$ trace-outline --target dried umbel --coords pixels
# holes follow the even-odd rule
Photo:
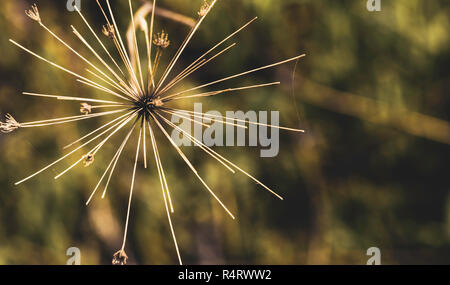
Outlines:
[[[87,154],[82,157],[83,161],[83,163],[84,167],[88,167],[93,164],[95,159],[95,155],[91,153],[90,153],[88,154]]]
[[[200,9],[198,13],[199,17],[204,17],[208,13],[211,6],[207,1],[204,1],[204,2]]]
[[[101,99],[24,92],[23,95],[58,99],[61,102],[82,102],[80,109],[81,115],[55,118],[23,123],[19,123],[8,113],[5,122],[1,122],[0,129],[4,134],[20,128],[32,128],[59,125],[102,117],[108,121],[67,145],[71,151],[38,171],[16,183],[17,185],[29,180],[87,147],[90,149],[76,162],[54,178],[60,178],[81,164],[86,167],[92,164],[95,158],[103,149],[104,145],[121,135],[121,139],[111,160],[86,203],[88,205],[102,187],[101,198],[105,197],[117,165],[124,150],[133,135],[137,137],[137,142],[121,249],[114,255],[113,264],[126,264],[128,258],[125,252],[132,198],[134,190],[137,167],[140,161],[147,167],[149,151],[154,156],[155,170],[159,177],[162,197],[179,263],[182,263],[181,256],[171,218],[175,209],[159,150],[156,132],[160,133],[165,141],[163,143],[173,148],[207,192],[211,195],[230,217],[234,219],[234,215],[208,185],[186,155],[168,134],[171,129],[180,132],[209,156],[233,173],[240,172],[278,198],[284,200],[281,196],[243,169],[209,147],[178,126],[172,123],[169,116],[181,111],[188,115],[187,119],[192,123],[205,125],[195,119],[201,116],[240,128],[246,128],[237,119],[190,111],[176,108],[177,101],[214,96],[233,92],[277,85],[281,82],[272,82],[256,85],[232,87],[204,92],[200,90],[263,70],[300,59],[306,55],[301,55],[285,60],[246,71],[191,88],[180,88],[182,91],[170,91],[176,86],[210,62],[232,49],[236,43],[223,47],[225,43],[254,22],[256,18],[251,20],[216,44],[176,75],[171,75],[184,51],[217,1],[205,2],[198,13],[199,17],[167,67],[159,73],[158,68],[163,52],[170,44],[166,31],[154,35],[154,24],[156,1],[154,1],[149,28],[141,29],[144,34],[145,42],[139,46],[136,28],[132,31],[132,47],[127,48],[123,41],[109,0],[96,1],[105,19],[106,24],[101,31],[96,31],[77,8],[76,11],[92,36],[86,37],[73,26],[72,30],[78,39],[92,55],[92,61],[77,51],[49,28],[43,24],[36,5],[26,12],[31,19],[39,23],[42,28],[78,58],[86,65],[85,74],[81,74],[41,56],[13,40],[9,41],[28,53],[75,78],[78,82],[101,92],[105,97]],[[112,40],[116,51],[110,52],[97,34],[101,32]],[[259,125],[288,131],[303,132],[302,130],[253,122],[245,122],[251,125]],[[145,46],[147,59],[141,62],[139,49]],[[131,0],[129,2],[132,27],[136,27]],[[139,19],[139,25],[147,27],[146,19]],[[88,39],[95,39],[95,43],[90,43]],[[148,143],[152,146],[148,152]]]
[[[21,124],[16,121],[10,114],[8,114],[4,117],[6,118],[5,122],[0,122],[0,131],[3,133],[8,133],[12,132],[21,127]]]
[[[114,39],[115,35],[115,33],[114,26],[110,25],[111,24],[107,24],[105,25],[104,25],[102,30],[103,34],[111,39]]]
[[[81,103],[80,112],[81,113],[87,115],[91,113],[92,111],[92,106],[87,103]]]
[[[128,257],[125,252],[124,250],[120,250],[113,255],[112,265],[126,265],[127,263]]]
[[[36,4],[33,4],[30,10],[26,10],[25,12],[28,17],[35,21],[40,22],[41,22],[41,18],[40,17],[39,11]]]
[[[170,42],[168,38],[168,34],[163,30],[162,29],[161,33],[156,34],[153,41],[154,45],[160,48],[165,49],[170,45]]]

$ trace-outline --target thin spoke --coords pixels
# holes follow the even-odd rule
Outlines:
[[[228,36],[223,40],[217,44],[212,48],[206,52],[201,56],[197,59],[191,64],[183,71],[180,73],[184,73],[195,65],[210,53],[216,49],[220,46],[225,42],[244,29],[257,19],[259,17],[255,17],[237,30]]]
[[[129,122],[133,116],[134,115],[130,115],[130,117],[126,118],[125,118],[101,133],[82,145],[60,158],[45,167],[31,175],[25,178],[20,181],[15,183],[15,185],[18,185],[32,178],[48,169],[66,158],[80,149],[89,144],[98,138],[102,136],[122,123],[123,124],[125,124]]]
[[[125,143],[121,148],[116,158],[115,159],[114,163],[112,167],[111,171],[106,184],[102,195],[102,199],[104,199],[106,195],[108,187],[109,187],[110,182],[112,178],[112,176],[116,168],[118,162],[125,146]],[[133,127],[133,130],[137,122],[137,119]],[[139,111],[140,110],[136,111],[139,112]]]
[[[38,121],[23,123],[20,124],[20,127],[23,128],[42,127],[45,126],[63,124],[67,123],[72,122],[98,117],[105,116],[118,113],[127,111],[129,109],[123,109],[119,110],[111,111],[87,115],[81,115],[69,117],[52,119],[46,120]]]
[[[244,123],[248,123],[254,125],[263,126],[271,128],[274,128],[282,130],[297,132],[303,133],[306,131],[299,129],[291,128],[273,125],[256,122],[250,121],[234,118],[218,115],[204,113],[185,110],[179,109],[169,108],[165,108],[178,112],[186,112],[198,117],[204,116],[212,118],[219,118],[223,120],[224,121],[235,121]]]
[[[174,213],[174,208],[172,202],[171,196],[167,181],[160,156],[158,147],[155,140],[156,156],[157,154],[158,164],[157,162],[158,171],[160,171],[160,179],[162,179],[161,182],[162,184],[164,181],[164,185],[169,204],[171,211],[171,213]],[[149,121],[148,124],[149,128],[151,128],[150,123]]]
[[[205,65],[219,56],[235,46],[237,44],[235,43],[232,44],[221,51],[209,59],[201,62],[200,64],[188,72],[172,83],[171,84],[169,83],[167,87],[166,87],[160,92],[162,93],[166,92],[176,85],[190,75]]]
[[[235,91],[239,91],[257,88],[267,87],[270,86],[278,85],[281,83],[279,82],[271,82],[273,83],[262,84],[249,86],[234,88],[229,88],[221,90],[216,91],[212,91],[198,94],[181,96],[182,97],[174,97],[170,100],[177,100],[190,98],[207,97],[214,96]]]
[[[115,160],[128,141],[132,133],[135,128],[136,124],[135,123],[129,132],[125,137],[117,151],[113,157],[111,161],[106,169],[103,174],[95,188],[92,192],[86,203],[86,205],[89,205],[93,197],[101,184],[101,183],[105,177]]]
[[[97,78],[101,80],[110,86],[123,93],[133,98],[133,96],[132,94],[129,90],[131,90],[127,85],[124,86],[126,86],[128,90],[125,89],[121,86],[122,85],[116,84],[116,85],[109,82],[97,74],[88,69],[86,69],[87,72],[91,74]],[[120,82],[120,84],[125,84],[124,82]]]
[[[166,193],[164,189],[164,185],[161,176],[161,172],[160,167],[158,167],[158,171],[163,195],[166,212],[168,219],[171,232],[174,243],[176,249],[178,260],[180,265],[182,265],[182,261],[177,241],[169,209],[166,196]],[[156,146],[156,140],[155,140],[153,131],[149,123],[149,129],[153,148],[156,164],[159,165],[159,161],[157,157],[158,157]]]
[[[266,69],[280,65],[293,61],[306,56],[304,53],[303,55],[302,55],[269,65],[254,69],[241,73],[231,76],[215,81],[196,87],[164,97],[162,98],[164,99],[168,99],[185,93],[203,88],[209,86],[222,82],[239,77],[252,73],[262,70]]]
[[[129,57],[121,37],[120,32],[116,23],[114,15],[112,11],[111,5],[109,0],[106,0],[107,4],[110,14],[115,30],[115,34],[116,34],[118,39],[124,55],[128,63],[131,70],[131,75],[130,73],[131,78],[135,81],[135,84],[139,86],[136,74],[133,68]]]
[[[96,154],[110,138],[114,135],[126,125],[124,124],[123,124],[119,126],[110,134],[101,142],[88,152],[88,154],[95,156]],[[57,180],[58,179],[69,171],[74,167],[80,163],[81,161],[85,159],[84,155],[83,157],[67,169],[58,175],[53,179]]]
[[[189,73],[193,70],[194,70],[198,69],[200,65],[204,63],[207,60],[203,59],[191,67],[187,68],[189,69],[184,70],[173,79],[172,80],[170,83],[169,82],[165,88],[158,93],[164,93],[167,87],[167,86],[171,85],[175,82],[177,81],[182,77],[188,73]]]
[[[192,118],[178,114],[183,111],[172,112],[174,111],[168,111],[171,109],[167,108],[164,108],[166,109],[160,109],[160,111],[186,119],[194,123],[200,124],[202,123],[197,120],[193,120]],[[232,123],[227,121],[223,121],[223,119],[220,123],[222,124],[231,125],[239,128],[248,129],[248,127],[244,125],[240,124]],[[194,118],[202,118],[202,116],[197,115],[193,115]],[[207,127],[212,127],[209,125],[207,125]],[[217,121],[213,119],[212,119],[212,121]]]
[[[135,181],[136,172],[138,159],[139,157],[139,153],[142,136],[142,132],[139,132],[139,137],[137,146],[136,155],[133,171],[132,180],[131,184],[130,191],[128,206],[126,219],[122,248],[120,249],[124,250],[125,248],[126,241],[127,237],[128,226],[129,222],[129,218],[131,206],[132,199]]]
[[[147,169],[147,158],[146,141],[146,121],[143,115],[142,124],[142,128],[143,146],[143,150],[144,164],[144,168]]]
[[[192,142],[196,144],[204,151],[209,155],[215,159],[227,168],[230,172],[235,173],[235,171],[233,169],[217,156],[213,153],[211,152],[209,147],[208,147],[204,144],[196,139],[186,132],[182,132],[184,136],[185,134],[191,141]],[[181,132],[179,127],[175,125],[164,117],[158,113],[157,114],[158,116],[162,118],[165,122],[173,128]]]
[[[11,39],[9,41],[18,47],[29,53],[34,56],[43,61],[57,68],[78,78],[91,83],[92,84],[101,85],[90,80],[80,75],[61,66],[35,53],[28,49]],[[102,87],[106,89],[108,88],[104,87]]]
[[[195,124],[197,124],[203,126],[207,128],[211,127],[212,126],[202,122],[200,122],[197,120],[192,120],[192,118],[185,116],[179,113],[172,113],[174,112],[170,113],[176,116],[181,118],[186,119],[194,123]],[[169,113],[169,111],[161,109],[161,111],[168,113]],[[245,125],[244,128],[246,128]]]
[[[76,10],[85,23],[88,27],[91,32],[97,40],[111,60],[115,65],[121,73],[123,76],[124,74],[122,70],[119,66],[103,43],[92,28],[88,21],[85,18],[81,12],[82,11],[79,11],[78,7],[75,7]],[[106,16],[106,15],[103,10],[103,9],[98,1],[97,2],[106,18],[109,25],[109,21]]]
[[[143,76],[142,72],[140,55],[137,40],[137,38],[135,26],[135,22],[134,18],[132,5],[131,0],[129,0],[129,4],[131,19],[133,30],[133,36],[136,54],[137,63],[138,67],[138,71],[140,76],[141,83],[141,87],[142,89],[146,88],[144,86]]]
[[[274,191],[258,180],[247,172],[242,169],[235,164],[225,158],[210,148],[206,146],[205,147],[209,149],[208,150],[227,163],[248,177],[264,188],[275,196],[281,200],[284,200],[281,196]],[[167,123],[173,127],[177,128],[180,131],[188,136],[190,136],[189,134],[166,119],[164,118]],[[202,144],[202,143],[193,137],[192,137],[198,144]]]
[[[40,26],[43,28],[67,48],[80,58],[85,62],[92,67],[98,72],[100,73],[110,81],[108,82],[111,82],[116,83],[112,79],[96,66],[75,50],[68,44],[58,36],[46,26],[41,22],[39,22]],[[105,82],[107,81],[103,79]]]
[[[100,85],[96,83],[92,82],[93,83],[87,82],[85,81],[80,79],[76,79],[76,81],[98,90],[102,91],[117,97],[122,99],[130,101],[129,99],[115,92]]]
[[[73,97],[57,95],[35,93],[24,92],[21,94],[29,96],[42,97],[53,98],[58,100],[75,101],[91,102],[102,103],[119,104],[124,105],[127,103],[122,103],[114,101],[101,100],[95,99],[86,98],[78,97]]]
[[[157,124],[159,128],[164,134],[169,141],[190,168],[196,176],[208,191],[218,202],[223,208],[230,216],[231,218],[235,219],[234,215],[232,214],[224,204],[211,189],[201,177],[198,173],[198,172],[178,146],[175,143],[160,123],[158,119],[152,114],[151,114],[154,120]]]
[[[73,32],[79,39],[93,54],[115,77],[122,83],[124,84],[124,82],[114,71],[103,59],[94,49],[87,41],[76,29],[74,26],[71,26],[73,30]],[[135,95],[127,93],[126,94],[131,97],[135,96]],[[113,83],[120,87],[116,82]]]
[[[64,147],[63,149],[66,149],[79,142],[91,136],[99,131],[103,129],[126,116],[131,115],[131,114],[136,111],[132,111],[115,119],[100,127],[91,132],[84,136],[69,144]]]
[[[148,40],[147,38],[148,54],[148,70],[151,80],[149,80],[149,84],[148,89],[149,95],[151,90],[151,85],[155,86],[154,76],[152,70],[152,63],[151,59],[152,47],[152,43],[154,28],[154,20],[156,5],[156,0],[153,0],[153,6],[151,19],[150,28],[150,35]]]
[[[163,76],[158,84],[158,87],[157,87],[155,92],[157,93],[162,85],[165,81],[180,57],[186,47],[206,17],[214,6],[217,1],[218,0],[214,0],[209,6],[209,7],[204,16],[200,18],[196,25],[188,36],[185,42],[181,47],[179,51],[175,57],[174,58],[172,62],[168,67],[164,73]]]

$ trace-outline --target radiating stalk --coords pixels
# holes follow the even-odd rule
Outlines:
[[[158,154],[156,141],[154,135],[154,133],[149,123],[149,128],[151,140],[153,148],[155,159],[157,165],[162,191],[165,207],[166,211],[172,236],[176,250],[178,259],[180,265],[182,265],[182,261],[177,241],[169,209],[163,182],[161,173],[161,169],[159,166],[160,161],[158,158]]]
[[[236,78],[252,73],[262,70],[277,66],[283,64],[293,61],[306,56],[305,54],[292,58],[279,62],[261,67],[254,69],[241,73],[231,76],[199,86],[183,91],[167,96],[163,97],[163,99],[168,99],[188,92],[196,90],[213,85],[219,83],[232,79]]]
[[[136,172],[137,164],[139,156],[140,145],[142,137],[142,133],[140,131],[139,133],[139,137],[136,152],[136,156],[133,171],[132,180],[130,190],[129,200],[128,204],[126,220],[122,246],[121,250],[124,250],[126,242],[129,220],[131,205],[133,193],[135,181]]]
[[[154,120],[157,124],[159,128],[163,133],[185,162],[191,169],[192,171],[208,191],[218,202],[223,208],[230,216],[231,218],[235,219],[234,215],[228,209],[224,204],[205,182],[198,173],[198,172],[189,160],[181,150],[172,139],[160,123],[158,119],[152,114],[151,114]]]

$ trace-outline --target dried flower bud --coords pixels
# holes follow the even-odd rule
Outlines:
[[[88,154],[83,156],[83,161],[84,167],[88,167],[92,164],[94,163],[95,158],[94,154],[90,154],[90,153]]]
[[[204,1],[204,2],[200,9],[198,13],[199,17],[204,17],[208,12],[210,8],[210,4],[206,1]]]
[[[103,26],[103,31],[102,29],[103,34],[111,39],[114,39],[115,35],[115,31],[114,26],[113,26],[109,24]]]
[[[2,122],[0,122],[0,131],[3,133],[8,133],[12,132],[17,129],[21,127],[20,123],[19,123],[9,114],[5,115],[6,119],[4,123]]]
[[[116,252],[113,256],[112,264],[115,265],[126,265],[127,263],[128,257],[125,252],[124,250],[119,250],[121,251]]]
[[[154,36],[154,38],[153,42],[156,46],[161,48],[163,49],[167,48],[170,44],[170,42],[168,38],[168,35],[163,29],[162,32]]]
[[[150,104],[156,107],[162,107],[164,104],[160,97],[158,97],[150,101]]]
[[[91,113],[92,111],[92,106],[86,103],[81,103],[80,112],[85,115],[87,115]]]
[[[41,23],[41,19],[40,16],[39,11],[36,4],[33,4],[29,10],[25,10],[26,15],[33,20],[38,22]]]

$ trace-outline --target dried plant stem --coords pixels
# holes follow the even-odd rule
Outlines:
[[[148,72],[151,79],[148,83],[148,91],[150,94],[151,86],[155,87],[155,82],[154,75],[152,71],[152,62],[151,58],[152,50],[152,43],[154,28],[154,22],[156,6],[156,0],[153,1],[151,20],[150,25],[150,34],[148,39],[146,39],[148,50],[148,56],[147,54],[148,60]]]
[[[79,7],[75,7],[75,8],[77,12],[80,16],[91,32],[94,36],[105,52],[117,68],[122,75],[125,76],[124,72],[122,70],[119,66],[115,59],[112,56],[108,50],[100,39],[97,34],[93,29],[89,23],[78,8]],[[97,2],[99,5],[109,24],[109,22],[107,18],[105,13],[104,13],[103,9],[97,0]],[[118,77],[117,75],[116,78]]]
[[[182,94],[196,90],[213,85],[219,83],[232,79],[236,78],[252,73],[266,69],[280,65],[296,60],[305,56],[307,55],[303,54],[296,57],[292,58],[279,62],[261,67],[244,72],[231,76],[218,80],[205,84],[199,86],[183,91],[170,95],[163,97],[163,99],[167,99],[175,97]]]
[[[235,121],[243,123],[247,123],[253,125],[263,126],[271,128],[276,128],[282,130],[297,132],[304,133],[305,131],[300,129],[290,128],[279,126],[250,121],[234,118],[218,115],[204,113],[185,110],[181,109],[167,108],[166,109],[172,110],[178,112],[186,112],[192,114],[193,114],[193,116],[201,118],[202,116],[212,118],[218,118],[223,120],[224,121]]]
[[[208,191],[218,202],[224,209],[229,215],[231,218],[235,219],[234,215],[231,212],[225,205],[217,196],[206,183],[201,177],[198,173],[198,172],[185,155],[172,139],[168,133],[166,131],[157,118],[152,114],[151,114],[154,120],[159,128],[163,133],[169,141],[186,163],[192,171]]]
[[[18,185],[32,178],[48,169],[66,158],[80,149],[94,141],[113,129],[122,123],[122,124],[126,123],[125,124],[129,122],[133,116],[134,115],[130,115],[129,117],[124,119],[120,121],[101,133],[82,145],[73,150],[67,154],[48,165],[40,170],[29,176],[25,178],[20,181],[15,183],[15,185]]]
[[[146,119],[142,118],[142,129],[143,145],[143,152],[144,168],[147,169],[147,158],[146,141],[146,127],[145,120]]]
[[[124,105],[127,103],[122,103],[114,101],[103,100],[87,98],[77,97],[73,97],[58,95],[45,94],[35,93],[24,92],[21,94],[29,96],[42,97],[51,98],[64,101],[80,101],[87,102],[106,103],[122,105]]]
[[[150,124],[151,123],[148,123],[150,135],[154,153],[155,159],[157,166],[163,196],[166,212],[168,219],[169,224],[177,255],[179,263],[181,266],[183,264],[182,261],[176,237],[168,205],[165,188],[165,184],[163,182],[162,178],[160,161],[159,154],[156,141],[155,138],[154,133]]]
[[[123,251],[124,251],[126,243],[128,227],[129,223],[129,219],[131,207],[132,198],[134,190],[135,181],[137,165],[138,161],[139,155],[140,146],[142,138],[142,134],[140,131],[137,145],[136,154],[133,171],[131,184],[130,191],[127,213],[125,226],[123,239],[123,243],[121,249]]]
[[[101,85],[94,82],[82,76],[51,61],[35,53],[21,45],[14,41],[15,40],[10,39],[9,41],[18,47],[41,60],[55,67],[72,75],[76,77],[92,84]],[[114,93],[114,92],[105,87],[101,86],[105,89],[108,90],[112,93]],[[123,99],[128,100],[128,99],[122,96],[117,96]]]
[[[210,49],[198,58],[184,70],[179,74],[183,74],[185,73],[194,66],[198,64],[199,61],[203,60],[204,56],[205,57],[216,49],[220,46],[225,42],[240,32],[252,23],[258,18],[256,17],[255,17],[237,30],[225,38]]]
[[[140,78],[141,82],[141,87],[142,91],[144,90],[145,86],[144,87],[143,75],[141,66],[141,62],[138,44],[137,43],[136,29],[133,29],[133,43],[136,54],[137,65]],[[131,0],[129,0],[129,5],[131,18],[131,22],[133,26],[135,26],[135,22],[134,18],[132,5]]]
[[[212,57],[207,60],[201,62],[185,74],[184,74],[171,83],[170,83],[162,90],[161,91],[162,93],[166,92],[174,86],[180,82],[188,76],[202,67],[219,56],[235,46],[237,44],[235,43],[232,44],[221,51]]]
[[[92,53],[119,81],[123,84],[125,84],[125,83],[117,74],[104,60],[94,49],[87,41],[76,29],[74,26],[71,26],[75,35],[80,39],[80,40]],[[125,94],[126,94],[132,98],[135,98],[137,95],[132,92],[126,91]],[[114,84],[118,86],[118,88],[122,88],[116,83]]]
[[[45,25],[41,22],[39,22],[40,26],[43,28],[67,48],[80,58],[85,62],[95,69],[98,72],[108,79],[108,81],[104,79],[103,78],[104,81],[109,83],[110,84],[116,85],[115,81],[113,80],[100,69],[88,60],[75,50],[52,31]]]
[[[107,84],[112,87],[116,89],[116,90],[125,94],[132,98],[134,98],[133,94],[133,90],[126,85],[125,90],[121,85],[117,84],[118,85],[112,84],[97,74],[88,69],[86,69],[86,71],[94,76]],[[123,85],[124,84],[122,81],[119,83]]]
[[[217,156],[212,152],[211,152],[209,147],[208,147],[204,144],[200,142],[196,139],[190,135],[186,132],[183,132],[183,135],[187,136],[190,140],[192,142],[197,145],[209,155],[223,165],[231,172],[234,174],[235,172],[232,168]],[[179,128],[173,124],[164,117],[157,113],[158,116],[162,118],[165,122],[175,129],[180,132]]]
[[[99,90],[117,97],[123,99],[127,101],[129,101],[129,99],[121,95],[94,82],[89,82],[79,79],[76,80],[76,81],[83,84],[94,88]]]
[[[233,88],[229,88],[221,90],[215,91],[206,92],[198,94],[175,97],[169,100],[163,102],[169,102],[173,100],[178,100],[190,98],[207,97],[213,96],[236,91],[240,91],[245,90],[257,88],[266,87],[280,84],[280,82],[274,82],[270,83],[262,84]]]
[[[126,125],[127,124],[123,124],[119,126],[110,134],[101,142],[96,146],[87,153],[90,154],[93,156],[99,151],[108,140]],[[54,178],[55,180],[59,178],[65,174],[78,164],[86,158],[83,157],[67,169],[58,175]]]
[[[135,128],[136,124],[136,121],[133,126],[125,137],[115,154],[112,159],[108,166],[104,172],[104,173],[100,179],[94,190],[92,192],[86,203],[88,206],[92,199],[102,182],[109,170],[120,154],[127,143],[132,133]]]
[[[110,125],[123,118],[130,115],[136,111],[132,111],[119,117],[105,124],[91,132],[84,136],[69,144],[64,147],[63,149],[66,149],[83,140],[93,135],[94,134]]]
[[[172,214],[174,213],[174,209],[170,192],[166,177],[165,173],[160,156],[158,147],[155,140],[156,153],[157,155],[158,162],[157,167],[158,165],[160,173],[160,177],[161,183],[162,183],[165,190],[167,197],[166,195],[169,204],[170,210]],[[150,128],[150,123],[148,123],[148,124]]]
[[[181,113],[184,111],[176,111],[178,112],[168,111],[171,110],[167,108],[163,109],[162,110],[162,107],[160,111],[173,115],[176,117],[180,117],[181,118],[186,119],[196,124],[199,124],[208,127],[210,127],[210,125],[206,125],[205,123],[202,123],[197,120],[194,120],[188,116],[183,116]],[[220,123],[228,125],[231,125],[240,128],[247,129],[248,127],[241,124],[238,124],[225,121],[221,121]],[[196,116],[196,115],[192,117],[202,118],[200,117],[202,116]]]
[[[120,32],[116,23],[114,15],[109,0],[106,0],[110,15],[116,32],[115,34],[117,35],[118,41],[122,50],[122,52],[125,57],[127,64],[128,62],[129,67],[131,70],[130,74],[132,79],[138,87],[139,86],[138,81],[135,70],[134,70],[127,52],[121,37]]]
[[[129,109],[123,109],[119,110],[104,112],[94,114],[84,115],[80,115],[68,117],[51,119],[38,121],[23,123],[21,123],[21,128],[25,128],[38,127],[54,125],[61,124],[83,120],[90,119],[90,118],[99,117],[103,116],[110,115],[127,111]]]
[[[225,158],[210,148],[205,146],[208,150],[227,163],[251,179],[281,200],[284,200],[281,196],[261,182],[247,172],[242,169],[235,164]],[[197,144],[203,144],[188,133],[175,125],[165,118],[164,117],[164,121],[171,126],[181,132],[185,135],[189,136],[196,141]]]
[[[213,7],[217,1],[218,0],[214,0],[209,6],[209,7],[205,15],[200,18],[197,23],[188,36],[185,41],[181,46],[177,53],[174,57],[172,61],[168,66],[162,77],[159,82],[156,88],[155,93],[158,93],[159,90],[162,86],[175,65],[186,47],[189,43],[193,36],[200,26]]]

